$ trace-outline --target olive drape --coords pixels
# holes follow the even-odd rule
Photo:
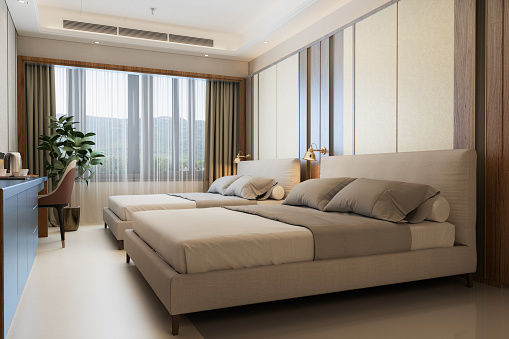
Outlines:
[[[215,81],[207,81],[206,96],[206,118],[205,158],[204,179],[204,191],[208,190],[213,181],[218,178],[223,176],[235,174],[236,172],[233,162],[239,147],[239,115],[240,87],[238,83],[231,82]]]
[[[26,166],[31,174],[37,174],[43,176],[47,175],[44,162],[44,151],[37,150],[38,142],[38,138],[40,134],[50,135],[51,132],[48,126],[51,122],[45,117],[52,116],[56,116],[55,83],[55,75],[53,66],[49,65],[35,64],[26,64],[25,75],[25,79],[26,83],[25,88],[26,101],[25,105],[26,123],[26,154],[25,158]]]

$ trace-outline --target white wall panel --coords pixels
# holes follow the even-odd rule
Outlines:
[[[277,137],[277,121],[276,117],[277,103],[277,78],[276,65],[275,65],[259,73],[259,123],[259,150],[258,159],[276,159],[277,157],[276,147]]]
[[[446,149],[453,148],[454,122],[454,0],[405,0],[399,2],[398,31],[398,151],[412,151]]]
[[[397,3],[355,24],[355,154],[396,152],[396,111],[397,33]]]
[[[7,122],[9,118],[8,113],[8,87],[7,78],[8,62],[7,58],[8,40],[8,33],[7,29],[8,25],[8,13],[6,4],[4,0],[0,0],[0,151],[4,152],[9,150],[9,127]]]
[[[353,143],[354,114],[353,99],[354,73],[353,54],[354,52],[353,25],[344,30],[343,39],[343,75],[343,137],[343,155],[352,155],[354,146]]]
[[[275,65],[277,69],[276,76],[277,98],[276,123],[277,129],[276,134],[277,158],[294,158],[299,156],[299,55],[296,54]]]
[[[8,147],[10,151],[18,151],[17,128],[17,62],[16,39],[16,30],[10,15],[8,15],[8,96],[9,136]]]
[[[259,83],[259,78],[257,73],[252,78],[252,99],[253,107],[252,111],[253,121],[252,133],[253,133],[252,157],[252,159],[257,160],[259,152],[259,97],[258,93]]]

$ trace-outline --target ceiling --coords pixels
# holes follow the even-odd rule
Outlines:
[[[97,42],[101,44],[188,54],[247,61],[255,58],[353,0],[28,0],[28,4],[13,0],[6,0],[19,35],[81,42],[93,44]],[[214,40],[213,47],[200,46],[97,33],[63,29],[63,20],[68,20],[201,38]]]

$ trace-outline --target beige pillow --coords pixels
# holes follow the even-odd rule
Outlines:
[[[412,211],[423,202],[431,197],[435,196],[439,191],[427,185],[392,181],[377,180],[364,178],[359,178],[340,191],[332,199],[324,209],[324,211],[339,212],[351,212],[362,215],[388,221],[397,222],[401,221]]]
[[[450,212],[450,206],[447,200],[443,197],[437,194],[437,195],[427,200],[420,205],[406,216],[405,220],[411,223],[418,223],[424,220],[429,220],[439,222],[444,222],[448,219]]]
[[[343,177],[341,178],[329,178],[313,179],[307,180],[295,186],[283,203],[287,205],[302,206],[307,206],[315,209],[322,210],[337,193],[346,186],[356,179]]]
[[[279,200],[283,199],[285,194],[284,188],[283,187],[279,185],[275,185],[272,189],[271,193],[269,197],[270,199]]]
[[[253,200],[263,196],[276,184],[276,180],[269,178],[257,177],[247,176],[243,176],[232,183],[226,190],[224,195],[231,196],[238,196],[247,199]]]
[[[241,177],[240,175],[234,175],[232,176],[224,176],[215,180],[210,187],[207,192],[210,193],[215,193],[224,194],[224,193],[229,186],[235,181]]]

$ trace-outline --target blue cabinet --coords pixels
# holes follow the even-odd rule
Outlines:
[[[7,332],[34,261],[38,242],[38,221],[37,194],[43,187],[46,178],[37,178],[37,179],[18,181],[0,181],[0,233],[2,237],[0,244],[0,256],[4,260],[0,260],[3,277],[0,281],[2,297],[1,314],[0,319],[3,331],[0,331],[0,338],[4,338]]]

